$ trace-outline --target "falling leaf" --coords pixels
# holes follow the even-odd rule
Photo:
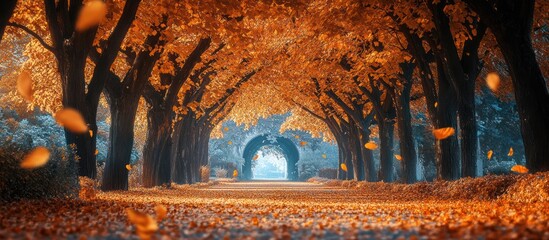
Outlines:
[[[376,143],[374,142],[369,142],[364,145],[365,148],[370,150],[374,150],[378,147]]]
[[[229,129],[228,127],[224,127],[224,131],[226,132],[230,130]]]
[[[455,134],[455,129],[451,127],[446,127],[448,128],[441,128],[433,130],[433,134],[436,139],[438,140],[442,140],[447,138]]]
[[[135,225],[137,234],[138,234],[141,239],[150,239],[150,238],[158,229],[158,225],[156,221],[150,215],[138,212],[133,210],[129,208],[126,209],[126,210],[128,218],[131,223]]]
[[[33,99],[33,83],[31,78],[31,74],[27,71],[22,71],[20,75],[18,76],[17,81],[17,89],[19,93],[24,99],[28,101],[32,101]]]
[[[302,141],[300,142],[300,146],[302,146],[302,147],[308,144],[306,143],[308,142]]]
[[[233,178],[237,178],[238,176],[238,171],[235,169],[233,172]]]
[[[93,137],[93,131],[91,130],[89,130],[89,133],[90,137]]]
[[[77,31],[81,32],[98,25],[105,19],[107,12],[107,7],[104,2],[99,0],[90,1],[85,4],[80,11],[75,27]]]
[[[297,139],[299,139],[301,137],[298,135],[293,136]]]
[[[434,105],[435,108],[439,107],[438,106],[438,102],[435,102]]]
[[[347,172],[347,167],[345,163],[341,163],[341,165],[340,166],[343,171]]]
[[[525,167],[521,165],[514,165],[511,169],[511,171],[519,173],[528,173],[529,170]]]
[[[81,133],[79,134],[85,133],[89,130],[82,116],[78,111],[71,108],[66,108],[61,110],[60,110],[56,113],[55,114],[55,119],[56,121],[59,125],[64,127],[70,131],[74,133]]]
[[[43,147],[37,147],[30,152],[24,157],[22,163],[21,161],[20,167],[26,169],[32,169],[40,167],[46,164],[48,161],[50,157],[50,152],[47,148]]]
[[[514,152],[513,148],[511,147],[509,150],[508,155],[509,157],[513,156]]]
[[[487,152],[487,157],[489,161],[492,157],[493,153],[493,152],[494,151],[490,150]]]
[[[326,159],[327,157],[327,155],[326,154],[322,154],[322,158]]]
[[[163,220],[166,217],[167,213],[167,209],[164,205],[158,204],[155,206],[156,218],[156,219],[158,222]]]
[[[128,171],[130,171],[132,168],[130,164],[126,164],[125,166]]]
[[[499,87],[500,83],[500,77],[497,73],[493,72],[489,73],[488,73],[486,77],[486,82],[487,86],[491,91],[496,92]]]
[[[255,156],[254,154],[253,160],[257,160],[259,157],[260,156],[256,154]]]
[[[226,142],[229,144],[227,145],[232,145],[234,143],[231,141]]]
[[[397,154],[395,155],[394,155],[397,160],[402,161],[402,156]]]
[[[99,154],[99,150],[97,148],[95,151],[95,155],[98,155]]]

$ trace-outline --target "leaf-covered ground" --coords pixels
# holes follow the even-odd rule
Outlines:
[[[412,239],[455,238],[476,238],[480,236],[489,239],[520,238],[549,239],[549,202],[538,202],[522,203],[505,199],[488,200],[434,199],[408,198],[404,200],[394,196],[392,191],[368,191],[364,188],[348,188],[316,183],[276,182],[237,182],[198,187],[181,186],[170,189],[140,189],[124,192],[101,193],[91,200],[51,200],[47,201],[27,200],[0,205],[0,239],[11,238],[43,238],[50,235],[59,238],[77,238],[84,236],[119,238],[137,238],[135,226],[128,221],[127,208],[154,216],[156,207],[161,204],[167,208],[167,217],[158,223],[159,230],[154,232],[152,238],[217,238],[232,239],[307,238],[396,238],[403,237]],[[407,195],[416,194],[412,190]]]

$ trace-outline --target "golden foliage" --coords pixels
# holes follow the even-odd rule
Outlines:
[[[47,148],[43,147],[36,147],[24,157],[20,165],[21,168],[28,169],[32,169],[40,167],[44,165],[49,161],[50,157],[50,152]]]

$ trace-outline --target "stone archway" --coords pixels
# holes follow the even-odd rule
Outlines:
[[[296,146],[290,139],[283,137],[274,137],[274,139],[267,134],[263,134],[255,137],[248,142],[245,147],[243,153],[244,163],[242,167],[242,179],[246,180],[250,180],[253,176],[252,171],[252,160],[257,151],[264,146],[276,146],[280,148],[287,162],[287,174],[288,180],[294,181],[298,179],[298,170],[296,165],[299,160],[299,152]]]

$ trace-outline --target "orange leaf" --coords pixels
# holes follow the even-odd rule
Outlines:
[[[260,156],[256,154],[255,156],[254,154],[253,160],[257,160],[259,157]]]
[[[293,136],[297,139],[299,139],[301,137],[298,135]]]
[[[141,239],[142,238],[146,239],[150,239],[151,235],[158,230],[158,225],[156,221],[150,215],[138,212],[133,210],[127,207],[126,211],[130,222],[135,225],[137,232]]]
[[[327,155],[326,154],[322,154],[322,158],[326,159],[327,157]]]
[[[438,140],[442,140],[447,138],[455,134],[455,129],[451,127],[446,127],[448,128],[441,128],[433,130],[433,134],[436,139]]]
[[[89,133],[90,137],[93,137],[93,131],[91,130],[89,130]]]
[[[508,155],[509,157],[513,156],[514,152],[513,148],[511,147],[509,150]]]
[[[347,167],[345,163],[341,163],[341,165],[340,166],[343,171],[347,172]]]
[[[155,206],[156,218],[157,221],[160,221],[166,217],[167,213],[167,208],[163,205],[159,204]]]
[[[129,172],[132,168],[130,164],[126,164],[125,167]]]
[[[488,73],[486,77],[486,82],[487,86],[490,90],[494,92],[498,90],[500,83],[500,78],[498,74],[494,72],[490,72],[492,73]]]
[[[237,178],[238,176],[238,171],[235,169],[233,172],[233,178]]]
[[[95,151],[95,155],[98,155],[99,152],[97,148]]]
[[[226,132],[230,130],[229,129],[228,127],[224,127],[224,131]]]
[[[364,145],[366,149],[373,150],[374,150],[378,147],[376,143],[372,142],[369,142]]]
[[[397,160],[402,161],[402,156],[397,154],[395,155],[394,155]]]
[[[31,78],[31,74],[27,71],[22,71],[18,77],[17,80],[17,89],[19,93],[24,99],[28,101],[32,101],[33,99],[33,83]]]
[[[493,151],[491,150],[490,149],[487,153],[487,157],[489,161],[491,159],[493,155]]]
[[[228,145],[232,145],[232,141],[228,141],[228,143],[227,141]]]
[[[37,147],[30,152],[24,157],[22,162],[20,163],[20,167],[26,169],[32,169],[40,167],[46,164],[49,160],[50,156],[50,152],[47,148],[43,147]]]
[[[74,133],[81,133],[79,134],[85,133],[89,130],[81,114],[76,110],[70,108],[66,108],[59,111],[55,114],[55,119],[56,121],[59,125],[64,127],[70,131]]]
[[[75,27],[77,31],[81,32],[98,25],[105,19],[107,12],[107,5],[102,1],[97,0],[93,1],[90,1],[85,4],[80,11]]]
[[[514,165],[511,169],[511,171],[519,173],[528,173],[529,170],[525,167],[521,165]]]
[[[302,141],[300,142],[300,146],[302,146],[302,147],[308,144],[306,143],[308,142]]]

